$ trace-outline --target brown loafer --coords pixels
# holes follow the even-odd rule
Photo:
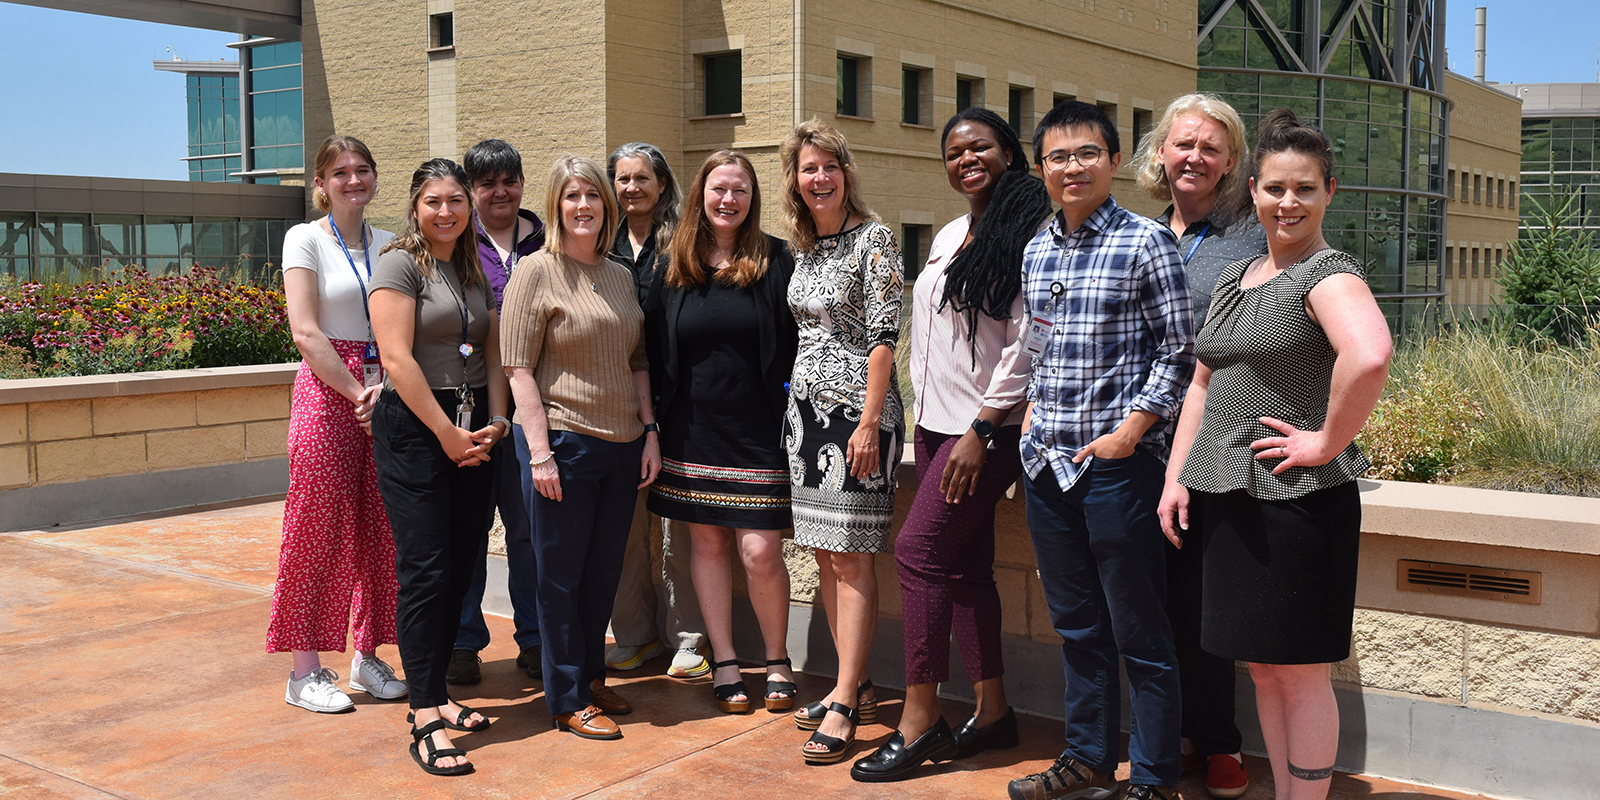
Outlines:
[[[593,699],[592,704],[609,715],[628,715],[633,710],[631,704],[606,685],[603,679],[594,679],[589,685]]]
[[[601,740],[611,740],[623,738],[620,728],[611,720],[603,714],[600,708],[591,705],[582,710],[565,714],[561,714],[553,716],[553,727],[562,731],[569,731],[582,738]]]

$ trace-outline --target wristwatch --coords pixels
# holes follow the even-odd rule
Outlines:
[[[988,442],[992,442],[995,438],[996,432],[994,425],[986,419],[978,418],[971,423],[972,430],[981,438]]]
[[[645,433],[654,432],[659,432],[660,428],[659,424],[654,422],[643,425]]]

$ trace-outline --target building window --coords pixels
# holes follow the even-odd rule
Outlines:
[[[1454,255],[1454,248],[1450,247],[1445,247],[1443,253],[1443,278],[1454,278],[1454,265],[1453,261]]]
[[[1025,87],[1010,86],[1008,92],[1008,113],[1007,120],[1021,139],[1026,140],[1032,140],[1032,108],[1033,90]]]
[[[1448,171],[1446,192],[1449,200],[1453,202],[1459,200],[1456,189],[1456,172],[1453,168]]]
[[[1471,278],[1479,278],[1479,260],[1480,248],[1473,248],[1471,251]]]
[[[1473,203],[1478,204],[1483,204],[1483,176],[1476,173],[1473,177]]]
[[[902,246],[904,273],[904,281],[913,281],[922,267],[927,262],[928,252],[933,236],[932,226],[924,225],[907,224],[902,226]]]
[[[956,109],[958,113],[971,107],[983,105],[983,83],[982,79],[958,76],[956,82]]]
[[[1133,109],[1133,117],[1134,149],[1154,127],[1152,110]]]
[[[852,55],[839,54],[837,58],[836,93],[836,114],[841,116],[858,117],[871,117],[871,71],[869,58]]]
[[[702,56],[702,63],[704,94],[704,115],[719,115],[742,113],[742,77],[741,52],[735,51],[727,53]]]
[[[1056,93],[1058,94],[1053,94],[1052,107],[1059,106],[1062,102],[1074,101],[1077,99],[1075,95]]]
[[[251,80],[250,99],[252,170],[277,169],[304,171],[304,133],[302,99],[302,46],[300,42],[282,42],[252,48],[250,52]],[[281,179],[274,177],[256,177],[255,183],[276,183]]]
[[[190,180],[198,182],[239,182],[230,174],[241,170],[239,79],[237,74],[191,74],[186,76],[188,114],[188,163]]]
[[[1469,174],[1464,171],[1461,176],[1460,191],[1460,202],[1467,203],[1471,201],[1469,185]]]
[[[932,125],[931,78],[930,70],[903,66],[902,97],[902,122],[906,124],[919,125]]]
[[[1096,106],[1108,117],[1112,124],[1113,128],[1120,129],[1117,111],[1117,104],[1101,102],[1096,102]]]
[[[452,11],[430,15],[430,39],[429,44],[430,48],[446,48],[454,46],[453,15]]]
[[[1513,180],[1509,183],[1508,190],[1508,206],[1514,210],[1517,209],[1519,197],[1517,191],[1517,183]]]
[[[1506,183],[1505,179],[1498,179],[1497,184],[1497,207],[1503,207],[1506,205]]]

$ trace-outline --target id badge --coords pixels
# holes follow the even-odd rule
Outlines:
[[[472,417],[475,406],[470,391],[464,387],[459,392],[460,401],[456,410],[456,426],[464,430],[472,431]]]
[[[374,343],[369,342],[366,347],[366,351],[362,367],[362,379],[364,387],[371,387],[380,386],[383,382],[383,372],[377,349]]]
[[[1042,357],[1049,344],[1054,324],[1051,320],[1034,313],[1030,318],[1023,345],[1024,352],[1031,357],[1036,358]]]

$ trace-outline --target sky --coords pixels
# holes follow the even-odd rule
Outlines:
[[[9,76],[5,90],[8,119],[0,128],[0,172],[170,179],[186,180],[186,117],[183,76],[154,71],[151,61],[169,58],[167,48],[186,60],[234,59],[237,54],[224,46],[238,35],[25,6],[0,0],[0,29],[13,32],[0,52],[0,75]],[[1600,3],[1590,0],[1453,0],[1447,3],[1447,46],[1450,70],[1470,77],[1474,69],[1474,8],[1480,4],[1488,7],[1488,80],[1499,82],[1596,82],[1600,47]]]

